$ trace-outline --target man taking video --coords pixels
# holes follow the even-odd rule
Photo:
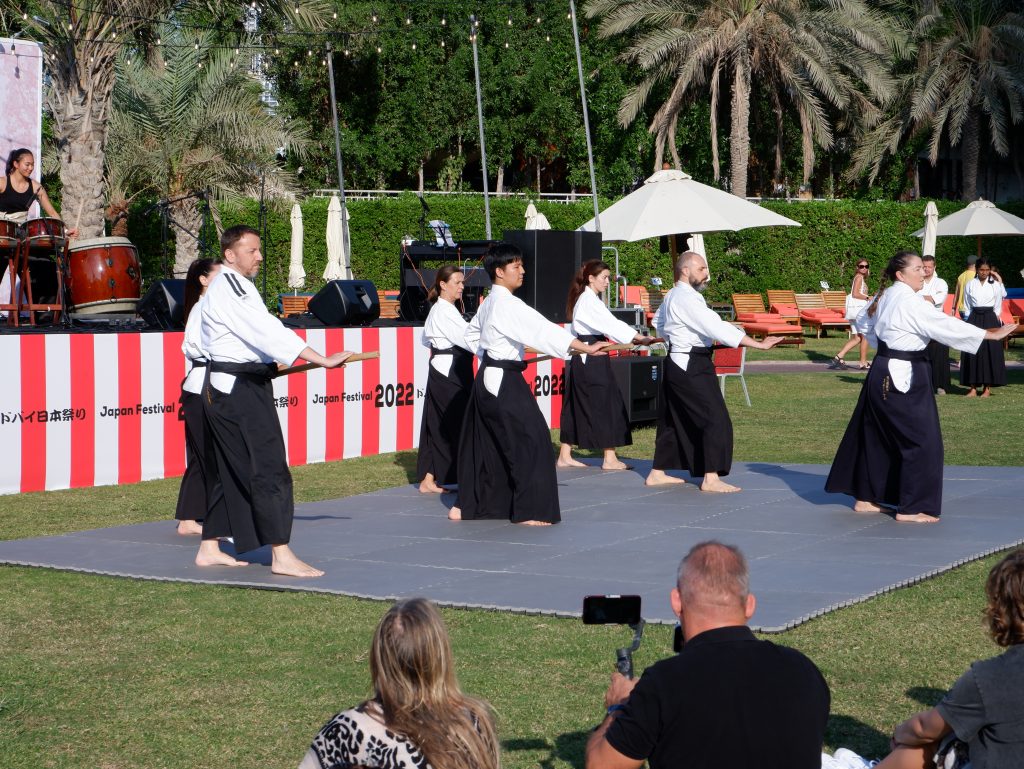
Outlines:
[[[757,639],[747,626],[757,604],[749,589],[749,574],[745,558],[738,548],[709,540],[693,547],[680,564],[670,603],[682,626],[684,645],[680,654],[653,664],[638,681],[615,673],[605,697],[607,716],[589,739],[586,750],[586,769],[638,769],[646,759],[652,769],[730,769],[818,769],[830,702],[829,688],[815,665],[800,652]]]

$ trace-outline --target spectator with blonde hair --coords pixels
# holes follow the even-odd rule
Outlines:
[[[370,652],[370,668],[374,697],[355,707],[337,714],[320,730],[298,769],[346,769],[353,766],[368,769],[398,769],[405,767],[440,769],[499,769],[499,747],[490,706],[463,694],[456,678],[448,632],[436,607],[424,597],[398,601],[382,618],[375,631]]]

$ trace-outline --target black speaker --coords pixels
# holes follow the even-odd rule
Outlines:
[[[566,301],[573,276],[584,262],[601,258],[601,234],[596,232],[548,230],[513,230],[504,232],[503,240],[516,246],[522,251],[526,273],[523,285],[514,293],[552,322],[566,323]]]
[[[327,326],[368,326],[380,316],[380,303],[376,288],[372,282],[367,280],[335,280],[328,283],[309,301],[308,310]]]
[[[622,356],[610,358],[610,365],[626,404],[629,421],[633,423],[656,420],[658,416],[665,357],[661,356]]]
[[[137,306],[137,312],[149,328],[156,328],[168,331],[183,329],[185,324],[184,315],[184,303],[185,279],[166,279],[154,282],[139,302]]]
[[[437,272],[437,268],[421,268],[417,270],[406,268],[403,273],[403,286],[399,298],[399,312],[402,320],[424,322],[432,306],[427,300],[428,289],[434,284]],[[486,272],[482,267],[466,267],[464,271],[465,276],[464,289],[461,305],[456,305],[464,314],[473,315],[477,311],[484,292],[491,284]],[[428,288],[423,288],[424,283]]]

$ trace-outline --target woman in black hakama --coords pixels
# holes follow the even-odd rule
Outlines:
[[[207,287],[220,270],[220,265],[212,259],[197,259],[190,265],[185,282],[185,312],[186,324],[182,348],[189,370],[183,383],[180,401],[182,418],[185,426],[186,468],[180,485],[175,517],[178,522],[177,531],[183,535],[202,535],[202,523],[207,511],[207,493],[204,460],[206,449],[206,431],[201,394],[207,364],[200,343],[201,302]]]
[[[567,365],[566,380],[560,419],[560,451],[556,466],[561,467],[581,467],[586,466],[571,456],[572,446],[603,452],[602,470],[623,470],[629,468],[616,457],[615,447],[633,444],[625,402],[613,374],[608,356],[573,356]],[[581,342],[592,343],[610,341],[622,344],[631,342],[649,344],[654,339],[639,334],[629,325],[614,318],[599,296],[609,288],[610,268],[604,261],[592,260],[583,264],[575,276],[568,295],[567,312],[572,321],[571,331]]]
[[[424,493],[442,493],[444,485],[457,483],[457,462],[459,439],[473,381],[473,355],[465,340],[465,330],[468,325],[454,304],[462,298],[465,274],[456,266],[448,265],[438,270],[430,296],[433,306],[424,324],[423,343],[432,350],[422,414],[416,475],[421,479],[419,490]]]
[[[999,316],[1003,299],[1006,293],[1001,277],[984,256],[976,261],[976,277],[968,281],[965,290],[965,306],[968,313],[965,321],[981,329],[999,328],[1001,324]],[[970,387],[967,397],[978,396],[977,388],[982,388],[981,397],[989,397],[991,393],[990,387],[1005,386],[1007,381],[1004,354],[1002,343],[994,340],[989,340],[982,343],[976,354],[963,353],[961,357],[960,380],[962,385]]]
[[[960,320],[934,311],[916,295],[924,281],[921,259],[911,252],[898,252],[885,270],[886,280],[892,282],[864,312],[875,319],[873,333],[878,338],[878,353],[863,385],[855,411],[839,447],[825,486],[826,491],[854,496],[856,512],[882,512],[881,504],[895,509],[897,522],[937,522],[941,514],[943,445],[926,347],[931,338],[957,349],[975,351],[984,339],[1002,339],[1015,328],[1013,324],[984,332]]]

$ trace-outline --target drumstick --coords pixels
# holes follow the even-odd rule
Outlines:
[[[547,355],[543,355],[532,358],[523,360],[522,363],[530,364],[542,362],[555,359],[561,359],[563,356]],[[625,351],[633,349],[633,344],[612,344],[603,348],[601,352],[621,351]],[[588,354],[575,350],[569,350],[569,356]],[[525,348],[528,350],[532,348]]]
[[[277,377],[309,371],[314,369],[321,368],[320,364],[314,363],[308,363],[280,369],[274,376]],[[348,363],[374,359],[378,359],[380,355],[379,351],[373,351],[364,353],[353,353],[341,366],[347,365]]]

